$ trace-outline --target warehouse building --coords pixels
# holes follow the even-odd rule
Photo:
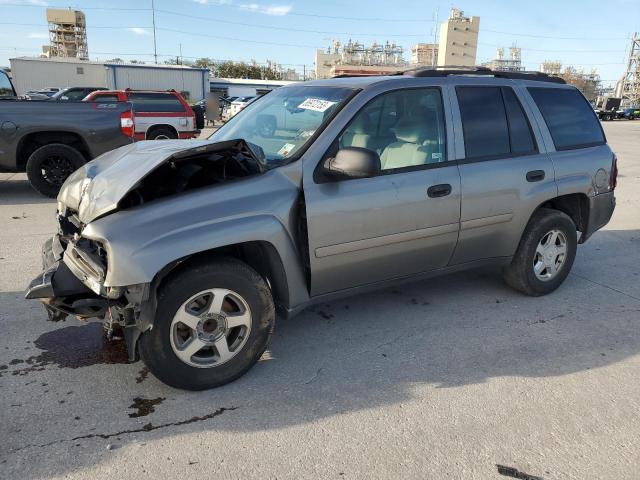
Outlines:
[[[163,90],[174,89],[181,92],[189,101],[196,102],[204,98],[209,90],[209,70],[183,66],[135,64],[83,61],[73,58],[48,58],[21,57],[10,59],[14,84],[19,96],[29,91],[52,87],[62,88],[79,86],[94,87],[105,87],[111,89],[144,89]]]

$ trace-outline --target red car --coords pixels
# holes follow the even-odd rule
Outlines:
[[[196,137],[200,132],[196,127],[195,113],[181,94],[173,90],[165,91],[127,90],[103,90],[94,92],[85,97],[83,101],[99,103],[131,102],[135,113],[135,133],[134,138],[138,140],[185,139]]]

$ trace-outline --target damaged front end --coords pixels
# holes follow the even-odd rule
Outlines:
[[[260,158],[261,151],[241,140],[222,142],[143,142],[107,153],[76,171],[63,186],[58,197],[58,232],[44,243],[42,250],[43,271],[28,286],[25,298],[41,300],[51,321],[60,321],[71,315],[81,320],[96,318],[104,321],[107,332],[122,328],[131,361],[135,361],[137,340],[144,331],[151,327],[155,313],[155,295],[150,282],[131,285],[115,285],[110,282],[109,256],[117,247],[105,239],[102,242],[88,237],[92,221],[114,213],[136,207],[159,199],[240,178],[262,173],[266,170]],[[192,149],[183,147],[196,144]]]
[[[61,230],[43,244],[42,252],[43,272],[32,280],[24,296],[28,299],[39,299],[43,304],[50,321],[63,321],[69,314],[83,321],[92,318],[103,320],[108,336],[116,329],[123,332],[129,353],[130,362],[135,360],[135,345],[142,331],[139,321],[141,308],[145,297],[145,285],[137,285],[124,288],[105,286],[107,267],[106,251],[96,242],[82,237],[78,232],[72,233],[64,232],[65,225],[72,225],[78,218],[73,214],[58,215]]]

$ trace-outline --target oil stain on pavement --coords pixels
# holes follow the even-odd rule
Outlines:
[[[35,371],[42,371],[48,366],[56,366],[60,368],[69,368],[73,369],[100,364],[128,364],[128,357],[125,343],[121,341],[110,341],[105,337],[102,325],[98,323],[90,323],[82,326],[70,326],[45,333],[35,340],[34,345],[43,352],[38,355],[29,357],[23,360],[15,359],[9,362],[10,365],[26,365],[21,368],[10,370],[13,375],[25,375]],[[7,372],[7,368],[0,367],[0,375]]]
[[[155,406],[161,404],[165,399],[164,397],[160,397],[153,399],[145,399],[140,397],[136,397],[133,404],[129,408],[138,410],[137,411],[129,414],[129,417],[134,418],[150,415],[148,414],[155,412]]]

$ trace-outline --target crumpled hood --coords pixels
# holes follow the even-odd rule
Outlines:
[[[72,174],[64,183],[57,198],[58,202],[78,212],[79,220],[84,224],[117,208],[118,202],[146,175],[169,158],[179,152],[199,151],[199,149],[212,150],[216,149],[216,143],[205,140],[198,141],[190,140],[163,140],[161,141],[143,141],[124,146],[104,154],[89,162]]]

